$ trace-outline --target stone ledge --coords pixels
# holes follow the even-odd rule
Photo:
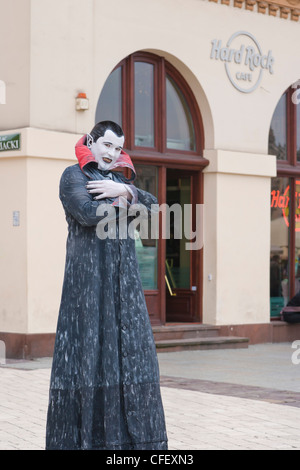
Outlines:
[[[244,336],[249,338],[249,344],[275,343],[282,342],[290,342],[300,339],[300,324],[290,324],[283,321],[270,321],[270,323],[254,324],[232,325],[220,325],[219,334],[223,336],[229,335]]]
[[[277,176],[276,156],[272,155],[251,153],[218,149],[210,150],[208,149],[204,151],[204,156],[210,163],[204,170],[204,174],[211,173],[217,173],[232,174],[250,176],[273,177]]]
[[[157,350],[163,351],[167,351],[170,346],[174,350],[182,350],[182,340],[185,341],[184,349],[214,349],[221,348],[246,347],[251,344],[290,342],[300,339],[300,324],[291,324],[281,321],[273,321],[269,323],[259,324],[227,325],[202,325],[201,329],[208,331],[210,328],[212,335],[215,329],[215,336],[210,336],[187,338],[156,339]],[[0,341],[4,341],[6,349],[6,357],[12,359],[26,359],[46,357],[52,357],[54,348],[55,338],[55,333],[35,334],[29,334],[5,332],[0,332]],[[174,329],[180,331],[183,327],[192,332],[198,330],[200,325],[185,325],[183,324]],[[158,327],[153,326],[154,333]],[[168,323],[164,328],[169,329]]]
[[[0,332],[0,340],[5,343],[6,353],[6,358],[21,359],[26,359],[42,357],[51,357],[53,354],[55,338],[55,333],[37,334],[11,333],[9,332]]]
[[[217,337],[197,338],[176,339],[164,340],[160,340],[156,341],[156,346],[157,352],[164,352],[177,351],[190,350],[225,349],[248,348],[248,338],[235,337],[231,336],[222,337],[217,335]]]

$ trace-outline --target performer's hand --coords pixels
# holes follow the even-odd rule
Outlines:
[[[126,199],[131,199],[131,194],[126,188],[126,184],[116,182],[111,180],[98,180],[94,181],[88,181],[86,186],[87,190],[90,194],[100,194],[94,197],[95,201],[96,200],[107,198],[113,198],[122,196],[128,198]]]

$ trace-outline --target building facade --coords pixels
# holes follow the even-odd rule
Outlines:
[[[64,271],[67,226],[58,194],[60,176],[66,167],[76,163],[74,149],[75,143],[101,119],[113,119],[121,124],[126,134],[125,149],[131,156],[137,171],[137,185],[157,195],[159,203],[192,207],[194,237],[204,241],[198,249],[187,250],[185,245],[193,239],[187,235],[181,239],[169,238],[137,240],[137,251],[149,314],[153,325],[165,325],[171,322],[193,322],[220,326],[224,332],[249,336],[252,342],[297,339],[298,327],[277,329],[280,309],[298,289],[299,232],[300,140],[300,62],[296,56],[300,37],[300,0],[257,1],[253,0],[218,1],[200,0],[113,0],[108,4],[102,0],[0,0],[0,9],[6,19],[1,28],[2,57],[0,70],[1,90],[0,118],[1,270],[0,339],[5,341],[8,353],[13,356],[50,354],[54,339]],[[203,208],[200,228],[197,218],[197,207]]]

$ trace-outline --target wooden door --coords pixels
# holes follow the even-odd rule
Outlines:
[[[196,205],[199,200],[201,179],[199,173],[190,171],[167,169],[166,176],[166,202],[169,208],[174,207],[181,208],[181,222],[178,218],[179,212],[170,212],[170,237],[165,240],[165,271],[166,322],[191,322],[200,321],[201,317],[201,291],[202,271],[200,255],[202,254],[202,250],[190,250],[186,249],[187,245],[191,240],[186,232],[184,225],[185,221],[185,211],[192,209],[191,215],[192,219],[192,224],[191,228],[194,232],[196,229],[195,211]],[[198,235],[202,227],[197,227]],[[181,224],[181,238],[180,235],[180,222]]]

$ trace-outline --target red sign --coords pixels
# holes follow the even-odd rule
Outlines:
[[[283,194],[278,190],[273,190],[271,193],[271,208],[281,208],[285,222],[288,228],[289,226],[289,214],[290,206],[289,208],[290,196],[289,194],[290,190],[290,186],[287,186]],[[295,191],[295,231],[300,231],[300,186],[300,181],[296,181],[296,188],[299,189]]]

